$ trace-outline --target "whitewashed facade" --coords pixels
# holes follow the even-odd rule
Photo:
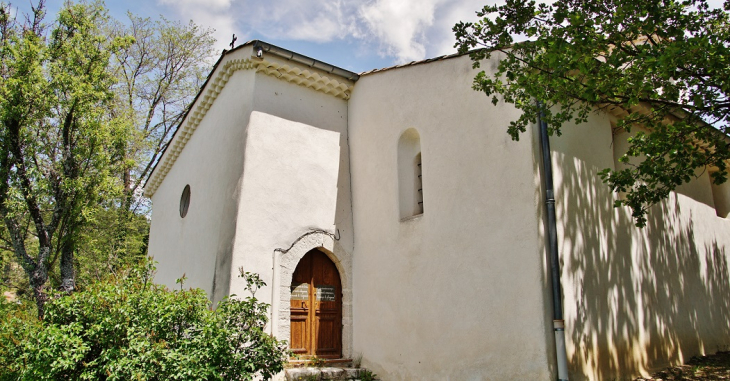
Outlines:
[[[467,56],[454,56],[355,75],[255,40],[223,54],[144,189],[153,202],[149,252],[159,263],[157,281],[171,286],[185,272],[188,286],[205,289],[213,301],[244,291],[238,268],[259,273],[268,286],[255,295],[272,306],[271,334],[289,341],[292,276],[300,260],[313,248],[323,252],[335,263],[342,283],[342,358],[362,355],[364,365],[386,380],[547,380],[556,378],[550,283],[544,236],[545,229],[539,146],[535,131],[529,131],[516,143],[505,133],[508,123],[518,117],[518,110],[501,102],[497,107],[470,86],[475,73]],[[628,210],[612,208],[615,197],[596,175],[601,169],[615,167],[626,137],[612,131],[613,115],[595,113],[585,125],[564,127],[564,136],[551,138],[568,357],[571,380],[601,380],[636,375],[701,354],[729,348],[730,340],[730,304],[728,186],[712,186],[706,173],[651,209],[647,228],[634,228]],[[184,219],[180,214],[181,192],[190,185],[190,203]],[[481,65],[487,71],[494,70],[496,59]]]

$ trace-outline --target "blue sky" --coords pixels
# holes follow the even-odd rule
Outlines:
[[[453,53],[454,38],[450,28],[458,21],[476,20],[475,12],[486,4],[494,4],[495,0],[239,0],[105,0],[112,16],[123,21],[127,11],[154,19],[161,15],[170,20],[193,21],[199,25],[215,29],[215,36],[218,40],[217,47],[222,50],[229,45],[233,32],[238,37],[237,45],[252,39],[259,39],[349,70],[357,72]],[[50,20],[62,4],[64,0],[46,0]],[[23,12],[29,9],[30,0],[13,0],[11,5]],[[711,6],[721,6],[723,0],[709,0]]]
[[[360,72],[454,52],[454,38],[450,28],[459,20],[476,19],[475,12],[485,4],[483,0],[267,0],[105,0],[112,16],[123,21],[127,10],[138,15],[156,18],[161,15],[168,19],[186,21],[191,19],[199,25],[215,29],[215,36],[218,40],[217,47],[221,50],[229,45],[233,32],[238,37],[237,44],[253,39],[259,39],[352,71]],[[50,20],[62,4],[64,0],[46,0]],[[9,0],[21,13],[30,9],[30,0]]]

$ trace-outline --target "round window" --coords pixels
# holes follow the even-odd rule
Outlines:
[[[182,193],[180,201],[180,214],[181,218],[185,217],[188,211],[190,200],[190,193],[191,195],[190,186],[186,185]]]

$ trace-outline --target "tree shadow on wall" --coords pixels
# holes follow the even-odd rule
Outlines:
[[[725,349],[730,342],[730,277],[727,260],[728,250],[715,239],[715,232],[695,222],[693,212],[709,206],[679,202],[683,196],[671,195],[669,200],[651,208],[645,229],[636,228],[627,209],[613,207],[614,196],[598,176],[600,168],[561,153],[553,165],[562,172],[562,180],[558,181],[556,205],[559,229],[563,228],[563,235],[559,236],[567,339],[569,343],[570,374],[573,379],[630,379],[644,372],[687,360],[694,355]]]

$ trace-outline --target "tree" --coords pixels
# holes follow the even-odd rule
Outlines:
[[[200,28],[191,21],[187,24],[168,20],[163,17],[154,21],[127,13],[127,21],[110,20],[105,26],[104,31],[111,39],[131,37],[134,42],[113,53],[110,64],[110,69],[117,80],[114,89],[115,101],[109,109],[111,117],[127,119],[134,127],[128,139],[120,143],[115,149],[114,160],[120,163],[116,174],[122,183],[123,194],[120,198],[104,205],[83,235],[85,245],[80,249],[79,274],[87,280],[124,263],[144,258],[149,224],[145,217],[149,211],[148,204],[149,200],[141,196],[141,190],[147,178],[169,143],[175,129],[179,125],[203,82],[212,58],[215,40],[212,36],[212,30]]]
[[[509,124],[508,132],[515,141],[542,112],[551,134],[560,135],[562,124],[571,120],[582,124],[593,110],[620,110],[624,115],[618,122],[616,128],[635,132],[628,151],[620,160],[626,167],[601,172],[602,178],[613,190],[627,195],[615,204],[629,206],[637,226],[645,226],[647,208],[667,197],[671,190],[689,181],[704,169],[710,169],[712,181],[719,184],[727,180],[727,161],[730,157],[728,130],[730,126],[730,1],[726,0],[723,9],[710,9],[705,0],[590,1],[584,0],[558,0],[551,4],[536,5],[535,1],[507,0],[503,6],[486,6],[476,14],[482,19],[476,23],[461,22],[454,26],[459,51],[463,53],[479,47],[469,53],[476,67],[495,52],[504,54],[493,77],[481,71],[474,79],[474,89],[486,93],[496,105],[502,99],[522,111],[521,117]],[[526,41],[515,43],[515,36],[526,37]]]
[[[110,57],[114,51],[129,44],[129,39],[119,38],[110,40],[101,33],[99,27],[106,17],[104,8],[99,4],[65,4],[48,34],[43,22],[44,12],[43,1],[39,1],[25,25],[17,24],[4,3],[0,8],[0,122],[0,212],[16,258],[29,280],[39,315],[43,316],[49,270],[60,260],[60,287],[67,292],[75,288],[74,256],[78,239],[87,219],[100,200],[119,191],[111,151],[127,138],[130,126],[122,119],[110,118],[108,110],[113,98],[114,78],[108,69]]]
[[[25,203],[13,204],[23,210],[8,210],[14,217],[10,228],[0,228],[0,251],[11,250],[18,264],[25,255],[15,255],[16,247],[21,247],[32,260],[30,267],[41,274],[30,288],[38,290],[49,285],[71,291],[78,281],[88,282],[123,264],[144,258],[149,224],[146,218],[147,200],[141,196],[141,189],[149,173],[161,155],[203,81],[214,42],[211,30],[202,29],[192,23],[186,24],[165,20],[153,21],[128,14],[129,22],[124,23],[108,18],[102,3],[82,6],[91,14],[88,28],[74,32],[74,38],[88,38],[74,47],[89,52],[99,51],[103,57],[95,63],[98,76],[79,77],[72,71],[65,73],[79,84],[102,80],[104,89],[92,100],[77,90],[69,91],[92,105],[95,122],[111,134],[102,140],[87,134],[78,141],[81,148],[94,139],[96,153],[78,161],[79,166],[90,170],[79,174],[78,179],[95,177],[99,182],[74,182],[63,177],[49,178],[51,166],[64,166],[60,156],[48,156],[37,150],[30,140],[20,142],[32,148],[22,148],[21,154],[47,162],[28,161],[34,167],[31,193],[40,192],[42,217],[51,238],[39,244],[36,223]],[[50,128],[48,147],[59,138],[60,115],[68,112],[69,102],[59,104],[59,92],[53,87],[65,69],[74,69],[74,65],[61,54],[50,56],[48,44],[56,32],[48,33],[43,23],[43,3],[41,0],[22,26],[10,17],[9,6],[2,5],[4,53],[3,60],[4,74],[3,89],[9,93],[24,75],[20,70],[18,49],[27,45],[31,34],[35,36],[32,59],[39,76],[24,100],[34,116],[28,118],[27,135]],[[48,182],[80,185],[73,199],[81,203],[74,209],[60,204],[48,186]],[[12,287],[27,284],[17,279],[18,267],[3,257],[2,284]],[[55,226],[50,211],[56,208],[65,212],[60,228]],[[8,181],[12,182],[15,165],[12,156],[6,163]],[[70,50],[75,42],[58,45],[61,51]],[[47,70],[52,61],[59,68],[55,72]],[[73,112],[85,121],[87,117],[77,109]],[[60,17],[54,29],[65,27]],[[96,164],[90,166],[81,164],[85,159]],[[2,107],[12,105],[8,97]],[[13,230],[17,239],[11,240]],[[10,193],[17,189],[9,186]],[[24,290],[16,290],[20,296]]]
[[[203,29],[191,22],[187,24],[167,20],[162,17],[155,21],[128,13],[126,21],[110,20],[104,25],[103,33],[111,39],[133,38],[134,42],[112,53],[109,69],[116,79],[114,90],[115,99],[109,108],[110,117],[129,121],[133,127],[127,139],[119,141],[114,151],[115,170],[124,191],[119,198],[107,198],[93,213],[80,237],[76,267],[79,281],[86,282],[96,279],[119,266],[145,258],[149,224],[146,218],[148,200],[140,195],[147,177],[162,154],[204,80],[213,51],[214,41],[211,30]]]
[[[112,67],[119,82],[116,88],[118,99],[113,111],[116,115],[128,117],[136,125],[134,138],[121,147],[119,153],[127,163],[121,175],[125,191],[125,197],[122,209],[130,211],[138,211],[140,202],[145,202],[139,195],[141,188],[170,141],[175,128],[179,125],[198,91],[205,80],[213,57],[215,40],[210,29],[204,29],[191,22],[184,24],[167,20],[163,17],[154,22],[147,18],[142,18],[128,13],[129,23],[111,22],[109,34],[114,37],[132,36],[136,42],[115,53],[112,62]]]
[[[149,222],[145,214],[126,211],[120,207],[124,194],[120,191],[116,197],[104,201],[93,209],[86,221],[85,226],[77,238],[77,249],[74,266],[77,284],[82,286],[99,280],[115,270],[140,261],[146,257],[149,228]],[[55,284],[54,273],[51,277],[51,284]]]

